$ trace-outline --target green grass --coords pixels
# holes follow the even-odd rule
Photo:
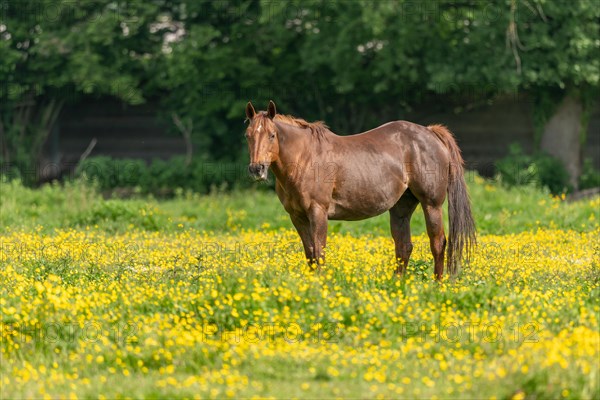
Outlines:
[[[92,187],[81,182],[47,185],[39,189],[29,189],[16,182],[1,182],[0,187],[0,231],[39,229],[48,233],[57,228],[79,228],[96,225],[101,230],[113,232],[125,232],[133,227],[164,232],[172,231],[181,228],[193,228],[200,231],[227,232],[238,229],[267,230],[283,228],[292,229],[292,224],[274,192],[259,185],[254,190],[238,191],[205,195],[181,191],[174,199],[162,200],[147,196],[124,199],[115,198],[105,199]],[[473,212],[479,234],[502,234],[522,232],[540,227],[588,231],[597,226],[599,216],[598,204],[588,200],[572,203],[554,198],[547,192],[531,186],[506,188],[496,182],[484,180],[474,173],[469,173],[467,177]],[[389,216],[385,213],[377,217],[361,221],[329,221],[329,232],[344,233],[359,235],[369,233],[378,235],[389,234]],[[411,224],[413,235],[425,232],[424,218],[419,206],[413,216]]]
[[[508,189],[469,173],[468,181],[475,218],[481,241],[475,257],[456,279],[439,284],[432,280],[431,254],[425,236],[418,237],[405,280],[393,276],[393,248],[386,215],[358,222],[331,222],[328,261],[321,274],[309,274],[296,233],[275,194],[260,186],[250,191],[203,195],[182,192],[168,201],[147,197],[106,199],[93,188],[79,182],[28,189],[14,181],[0,186],[0,280],[0,335],[0,397],[39,397],[43,393],[62,398],[72,394],[85,398],[107,397],[158,398],[225,397],[231,385],[212,373],[250,378],[249,385],[235,384],[232,397],[270,396],[291,398],[376,397],[398,398],[466,397],[591,398],[598,396],[596,357],[600,287],[596,238],[598,230],[600,198],[569,203],[530,186]],[[273,340],[235,342],[201,335],[206,324],[214,324],[229,334],[244,326],[244,320],[257,324],[299,325],[303,330],[302,341],[289,343],[278,330]],[[479,326],[474,340],[465,333],[456,341],[433,334],[447,323],[467,327],[474,320]],[[275,244],[268,253],[235,250],[238,244]],[[72,328],[80,337],[86,327],[100,327],[97,340],[73,340]],[[412,223],[414,236],[424,233],[423,216],[418,208]],[[487,341],[483,327],[500,327],[504,337]],[[225,251],[201,253],[205,243],[219,243]],[[185,380],[203,377],[209,381],[185,387]],[[48,335],[44,327],[59,327]]]

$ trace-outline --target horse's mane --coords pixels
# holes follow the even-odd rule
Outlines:
[[[301,118],[294,117],[289,115],[276,114],[273,120],[277,121],[301,128],[310,130],[311,134],[315,137],[320,140],[325,136],[325,133],[329,131],[329,127],[322,121],[309,122]]]

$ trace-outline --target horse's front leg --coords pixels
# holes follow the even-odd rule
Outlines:
[[[324,249],[326,245],[327,233],[327,213],[319,206],[312,206],[306,214],[290,214],[291,220],[301,239],[309,267],[313,270],[319,269],[325,260]]]
[[[310,241],[312,253],[308,261],[313,265],[316,265],[317,269],[325,263],[325,250],[327,238],[328,221],[327,208],[315,203],[312,203],[308,211],[308,219],[310,223]]]
[[[311,269],[315,269],[313,260],[314,248],[311,237],[310,221],[306,215],[290,214],[291,219],[293,224],[297,231],[301,239],[303,245],[306,258]]]

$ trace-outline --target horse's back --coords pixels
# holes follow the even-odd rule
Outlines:
[[[382,202],[376,209],[390,207],[400,198],[406,189],[410,188],[417,198],[437,203],[444,200],[447,187],[450,158],[449,150],[434,132],[424,126],[406,121],[392,121],[366,132],[355,135],[340,137],[338,149],[333,151],[338,154],[335,163],[340,166],[338,177],[338,191],[345,194],[347,188],[371,191],[372,196],[367,196]]]
[[[431,130],[424,126],[407,121],[399,120],[389,122],[378,127],[359,134],[346,136],[338,136],[341,149],[348,153],[348,148],[353,149],[349,152],[359,153],[376,151],[380,154],[391,154],[395,155],[395,159],[404,162],[417,162],[416,158],[422,159],[428,153],[435,156],[435,160],[431,160],[435,164],[443,164],[450,161],[450,155],[447,147],[437,135]]]

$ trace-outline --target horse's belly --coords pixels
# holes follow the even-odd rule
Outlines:
[[[394,206],[401,196],[405,189],[399,187],[394,190],[385,191],[385,193],[373,191],[350,195],[351,194],[334,196],[328,210],[328,218],[332,220],[360,220],[370,218],[381,214],[387,211]]]
[[[388,208],[374,208],[366,210],[350,209],[337,205],[330,205],[328,215],[328,219],[333,220],[339,220],[352,221],[361,220],[373,217],[381,214],[390,209]]]

